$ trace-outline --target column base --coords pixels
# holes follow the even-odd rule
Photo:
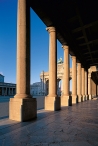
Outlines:
[[[89,100],[92,100],[92,95],[89,95]]]
[[[46,96],[45,99],[45,110],[56,111],[61,109],[61,102],[60,97],[56,97]]]
[[[72,95],[72,104],[74,104],[78,103],[78,96],[76,95]]]
[[[83,99],[82,95],[78,95],[78,103],[83,101]]]
[[[82,95],[83,97],[83,101],[86,101],[86,95]]]
[[[84,95],[86,96],[86,100],[88,100],[88,95]]]
[[[61,96],[61,106],[72,106],[72,96],[68,96],[65,95]]]
[[[14,99],[10,98],[9,105],[9,119],[23,122],[24,121],[32,120],[33,119],[37,117],[37,104],[36,99],[32,98],[28,98],[24,99],[25,98],[21,99],[23,98],[12,98]]]

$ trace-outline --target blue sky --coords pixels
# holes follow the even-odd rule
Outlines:
[[[16,45],[17,25],[16,27],[17,21],[17,0],[0,0],[0,73],[2,73],[5,77],[5,82],[17,83],[16,82]],[[48,71],[48,60],[49,42],[49,35],[47,31],[46,32],[46,27],[45,25],[35,13],[32,9],[30,9],[31,13],[31,83],[32,83],[40,81],[40,80],[39,76],[42,70],[47,71]],[[63,50],[61,47],[62,45],[57,40],[57,49],[58,51],[57,58],[63,57]]]

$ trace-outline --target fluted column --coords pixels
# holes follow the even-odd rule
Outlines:
[[[85,74],[83,66],[82,68],[82,91],[83,101],[85,101]]]
[[[16,120],[19,121],[23,121],[31,119],[36,117],[36,100],[34,99],[32,99],[32,97],[30,94],[30,10],[29,1],[27,0],[18,0],[18,7],[17,32],[17,81],[16,90],[17,88],[16,94],[14,97],[14,99],[10,99],[10,119]],[[23,110],[21,109],[22,107],[23,109]],[[25,105],[24,103],[25,100]],[[26,107],[26,111],[25,109]],[[32,111],[31,109],[32,107]],[[20,109],[22,110],[19,110]]]
[[[77,63],[77,92],[78,98],[78,102],[81,102],[82,101],[81,90],[81,82],[82,84],[81,79],[81,63]]]
[[[85,71],[85,99],[86,101],[88,97],[87,88],[87,80],[88,82],[87,77],[87,71]]]
[[[55,27],[48,27],[47,30],[49,33],[49,40],[50,38],[49,43],[49,92],[48,97],[45,98],[45,109],[48,110],[56,110],[60,109],[60,98],[57,98],[57,46],[56,35],[56,31]]]
[[[67,106],[73,104],[71,102],[73,101],[70,100],[69,91],[69,47],[65,45],[61,47],[64,49],[64,69],[63,82],[63,94],[61,98],[61,105],[63,106]]]
[[[76,63],[76,57],[74,56],[72,56],[72,103],[77,103],[78,102],[77,99],[77,76]]]

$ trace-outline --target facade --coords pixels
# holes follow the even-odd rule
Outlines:
[[[41,82],[35,82],[37,83],[33,83],[30,87],[30,94],[33,96],[38,96],[43,95],[42,90]]]
[[[11,96],[15,95],[16,91],[16,84],[10,83],[5,83],[4,81],[4,77],[1,73],[0,76],[0,96]]]

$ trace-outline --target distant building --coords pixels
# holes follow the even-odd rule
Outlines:
[[[5,83],[4,81],[4,77],[1,73],[0,75],[0,96],[12,96],[16,94],[16,84],[10,83]]]
[[[42,91],[41,88],[42,90],[41,83],[42,82],[35,82],[37,83],[33,83],[30,87],[30,92],[32,96],[38,96],[42,95]]]
[[[4,77],[1,73],[0,76],[0,82],[4,82]]]

